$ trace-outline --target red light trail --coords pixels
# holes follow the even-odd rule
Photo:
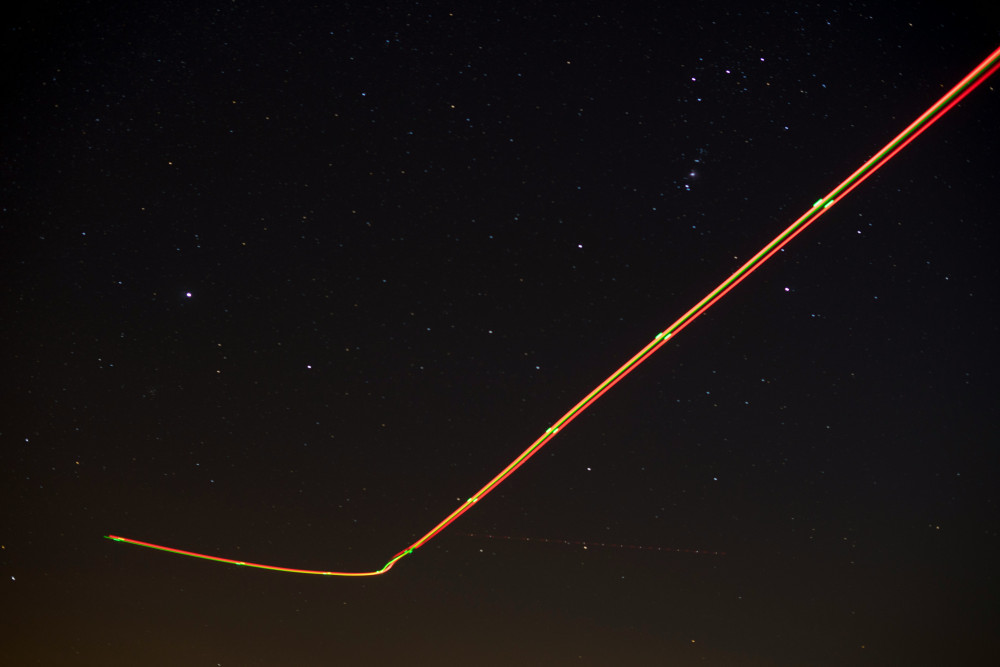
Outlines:
[[[497,540],[516,541],[532,543],[541,543],[572,546],[579,546],[584,549],[593,548],[611,548],[647,551],[682,553],[718,556],[725,556],[725,552],[701,549],[664,547],[644,545],[633,545],[605,542],[598,542],[551,538],[537,538],[487,534],[465,533],[457,533],[465,537]]]
[[[564,428],[593,404],[604,394],[729,292],[860,184],[881,168],[900,151],[986,80],[1000,67],[1000,48],[997,48],[957,84],[859,168],[827,194],[816,201],[812,207],[774,238],[737,270],[609,376],[561,417],[527,448],[485,485],[429,531],[405,549],[397,553],[379,570],[367,572],[341,572],[298,569],[259,564],[196,553],[113,535],[105,536],[111,540],[196,558],[254,568],[301,574],[362,577],[379,575],[389,571],[397,562],[431,540],[491,492],[550,441]]]

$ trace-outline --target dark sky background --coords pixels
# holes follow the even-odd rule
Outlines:
[[[586,2],[34,3],[5,19],[0,293],[3,407],[0,423],[0,663],[31,665],[267,666],[274,665],[993,665],[998,661],[997,352],[1000,79],[987,83],[616,388],[456,524],[379,578],[345,579],[257,571],[151,551],[102,539],[110,533],[224,557],[321,570],[375,570],[445,517],[590,390],[914,119],[1000,44],[996,13],[952,2],[790,2],[651,5]]]

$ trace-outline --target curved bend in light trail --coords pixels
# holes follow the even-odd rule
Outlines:
[[[557,433],[594,403],[601,396],[707,310],[733,288],[761,266],[784,246],[885,164],[901,150],[952,108],[1000,67],[1000,48],[998,48],[964,78],[869,160],[826,195],[817,200],[808,211],[773,239],[748,261],[650,342],[561,417],[504,469],[438,524],[408,547],[395,555],[379,570],[368,572],[343,572],[297,569],[252,563],[181,550],[113,535],[105,536],[112,540],[191,557],[254,568],[293,573],[335,576],[375,576],[387,572],[400,560],[428,542],[493,490],[551,440]]]

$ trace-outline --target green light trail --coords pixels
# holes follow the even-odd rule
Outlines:
[[[418,540],[394,556],[379,570],[368,572],[344,572],[298,569],[252,563],[181,550],[113,535],[105,536],[112,540],[181,555],[240,566],[291,573],[359,577],[380,575],[388,571],[400,560],[428,542],[494,489],[554,438],[556,434],[588,408],[616,384],[645,361],[668,341],[690,324],[844,197],[888,162],[894,156],[1000,68],[1000,48],[997,48],[964,78],[859,168],[826,195],[818,200],[801,216],[694,306],[663,331],[576,404],[491,480]]]

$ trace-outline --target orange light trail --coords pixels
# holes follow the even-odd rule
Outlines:
[[[379,570],[368,572],[345,572],[310,570],[264,565],[181,550],[113,535],[105,536],[112,540],[181,555],[240,566],[291,573],[358,577],[379,575],[389,571],[397,562],[431,540],[491,492],[603,395],[746,278],[860,184],[874,173],[1000,68],[1000,46],[957,84],[859,168],[827,194],[819,199],[801,216],[773,239],[737,270],[603,381],[560,418],[499,473],[455,510],[407,548],[397,553]]]

